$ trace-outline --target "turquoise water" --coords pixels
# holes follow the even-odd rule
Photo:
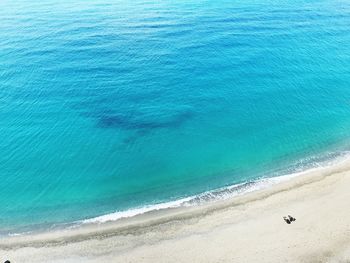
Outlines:
[[[350,122],[350,3],[346,1],[330,1],[213,0],[115,1],[103,0],[81,1],[5,1],[0,1],[0,190],[0,229],[2,233],[76,221],[111,213],[196,195],[209,190],[254,180],[310,165],[323,158],[333,157],[348,149]]]

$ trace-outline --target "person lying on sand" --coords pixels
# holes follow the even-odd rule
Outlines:
[[[288,224],[291,224],[291,222],[296,221],[296,218],[292,217],[293,216],[288,215],[288,217],[283,216],[285,217],[283,217],[284,221]]]
[[[284,216],[283,218],[284,220],[287,224],[291,224],[291,223],[290,219]]]

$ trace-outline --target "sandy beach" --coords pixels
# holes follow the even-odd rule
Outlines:
[[[12,262],[350,262],[350,211],[349,206],[350,194],[349,187],[350,183],[349,160],[329,167],[309,171],[299,176],[264,190],[254,192],[229,200],[203,206],[160,211],[114,222],[97,225],[88,225],[75,229],[7,238],[0,241],[1,262],[8,258]],[[289,214],[298,219],[289,225],[284,222],[283,217]]]

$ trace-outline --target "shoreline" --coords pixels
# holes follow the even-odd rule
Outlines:
[[[222,262],[232,262],[232,258],[224,254],[208,254],[206,259],[202,257],[202,252],[213,248],[212,240],[228,240],[228,244],[222,244],[222,249],[228,246],[240,248],[242,240],[247,240],[250,245],[237,254],[237,261],[242,252],[247,258],[248,251],[255,251],[255,255],[265,255],[261,242],[257,248],[255,243],[263,239],[267,242],[280,243],[274,236],[279,234],[273,232],[287,231],[283,238],[288,237],[285,241],[289,246],[282,248],[287,258],[292,257],[288,252],[294,246],[301,250],[294,255],[302,255],[308,247],[299,247],[298,242],[303,242],[300,231],[310,231],[318,222],[311,223],[310,219],[316,217],[323,220],[321,227],[327,229],[327,233],[337,233],[338,228],[345,233],[350,230],[345,219],[342,225],[323,219],[332,216],[338,221],[350,214],[346,211],[348,198],[346,183],[350,183],[350,162],[348,158],[328,167],[317,168],[306,171],[301,175],[279,183],[265,189],[259,190],[225,200],[191,207],[182,207],[150,212],[137,216],[99,224],[87,224],[76,228],[19,236],[6,237],[0,240],[0,253],[15,262],[46,262],[74,262],[81,260],[88,262],[96,262],[104,259],[108,261],[115,260],[126,260],[132,262],[149,262],[158,257],[162,258],[161,262],[185,262],[192,259],[178,253],[180,249],[188,249],[192,257],[197,258],[199,262],[214,262],[219,255]],[[338,245],[340,237],[350,244],[350,240],[341,235],[323,239],[320,235],[314,241],[318,248],[322,242],[328,243],[334,240]],[[289,213],[298,219],[295,223],[288,225],[281,218]],[[331,203],[332,199],[328,195],[339,201],[331,206],[326,206],[326,201]],[[265,262],[274,262],[275,256],[267,256]],[[324,216],[320,218],[317,214],[306,214],[311,211],[318,212]],[[332,213],[332,208],[342,212],[339,215]],[[297,238],[291,230],[298,228]],[[235,234],[228,237],[224,229]],[[272,225],[276,227],[274,231],[268,232]],[[168,253],[172,254],[173,258],[165,257]],[[191,250],[191,244],[196,246]],[[271,244],[269,251],[274,248]],[[260,232],[265,234],[256,236]]]
[[[42,225],[41,224],[35,225],[23,231],[12,230],[0,235],[0,240],[4,238],[16,236],[36,235],[40,233],[53,232],[82,227],[88,224],[101,224],[110,223],[122,220],[122,221],[129,220],[134,217],[139,217],[145,214],[163,213],[176,209],[199,206],[201,207],[215,205],[216,203],[247,195],[252,192],[260,191],[289,180],[295,177],[301,176],[315,170],[324,169],[332,165],[337,164],[345,160],[350,159],[350,154],[346,151],[340,151],[340,152],[322,156],[310,158],[301,168],[299,164],[295,163],[284,169],[270,173],[252,180],[244,181],[205,191],[197,194],[181,197],[172,200],[130,208],[126,210],[117,211],[88,218],[74,221],[48,224]]]
[[[243,181],[198,193],[193,195],[185,196],[181,196],[175,199],[157,203],[134,207],[128,209],[95,216],[89,218],[72,221],[52,223],[35,224],[31,226],[22,226],[8,230],[4,230],[0,236],[0,240],[4,238],[23,236],[36,236],[42,233],[62,231],[83,227],[90,224],[96,224],[115,223],[121,221],[129,220],[133,221],[133,217],[141,218],[145,214],[167,213],[167,211],[177,210],[184,208],[200,206],[200,207],[211,206],[224,201],[229,200],[255,192],[269,188],[289,180],[295,177],[304,175],[316,170],[321,170],[338,165],[346,160],[350,160],[350,151],[339,151],[324,153],[316,156],[312,156],[306,159],[302,159],[287,166],[281,169],[262,174],[261,176],[251,180]]]

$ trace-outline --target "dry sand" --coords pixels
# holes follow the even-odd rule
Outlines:
[[[0,262],[9,259],[13,262],[151,262],[300,262],[350,262],[350,162],[346,161],[329,167],[306,172],[302,175],[269,188],[217,203],[198,207],[175,209],[148,214],[117,222],[85,226],[77,229],[0,239]],[[298,219],[290,225],[285,223],[282,217],[290,214]]]

